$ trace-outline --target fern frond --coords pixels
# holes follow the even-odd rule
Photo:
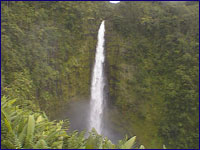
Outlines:
[[[2,141],[1,142],[1,149],[16,149],[16,148],[12,142],[8,140],[4,140]]]

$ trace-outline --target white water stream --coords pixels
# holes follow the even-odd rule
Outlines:
[[[104,21],[102,21],[98,33],[98,43],[97,43],[95,59],[94,66],[92,74],[91,93],[90,108],[89,129],[90,131],[93,127],[100,135],[102,132],[102,118],[104,105],[103,100],[104,102],[104,95],[103,90],[105,85],[104,76],[104,62],[105,58],[104,53],[104,38],[105,28]]]

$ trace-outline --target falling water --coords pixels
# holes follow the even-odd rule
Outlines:
[[[92,75],[91,92],[90,111],[90,119],[89,123],[90,123],[89,127],[90,131],[92,128],[95,128],[98,133],[101,134],[102,130],[102,122],[103,108],[103,104],[104,96],[103,91],[105,83],[104,78],[104,70],[103,72],[104,66],[104,36],[105,28],[104,21],[102,21],[98,33],[98,41],[96,49],[96,53],[94,66]]]

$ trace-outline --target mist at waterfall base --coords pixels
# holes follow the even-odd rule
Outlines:
[[[62,117],[59,119],[69,119],[70,125],[69,131],[67,132],[73,132],[71,131],[77,130],[80,132],[84,130],[87,132],[88,132],[88,128],[90,112],[90,99],[82,99],[72,102],[66,106],[65,112],[61,113],[63,114],[58,116]],[[122,126],[119,125],[114,122],[119,121],[118,117],[119,117],[117,109],[113,107],[111,108],[106,107],[105,109],[104,107],[104,114],[102,120],[102,131],[101,135],[108,138],[109,139],[115,144],[120,140],[123,139],[126,133]]]

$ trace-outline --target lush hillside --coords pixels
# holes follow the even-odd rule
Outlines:
[[[55,118],[55,112],[62,112],[63,106],[73,101],[84,98],[89,100],[90,94],[91,71],[93,64],[99,26],[102,20],[105,20],[106,30],[105,44],[106,52],[106,72],[108,84],[109,102],[109,107],[112,112],[112,106],[116,106],[119,112],[117,117],[109,119],[121,126],[128,134],[130,138],[137,135],[137,139],[148,148],[162,148],[164,144],[169,148],[199,148],[199,2],[121,2],[117,4],[111,4],[107,2],[66,2],[62,1],[48,2],[31,1],[27,2],[3,1],[1,6],[1,94],[2,98],[1,121],[1,139],[2,148],[125,148],[127,139],[123,140],[116,145],[111,144],[109,140],[105,140],[94,131],[88,139],[84,138],[84,133],[69,133],[64,131],[69,128],[67,121],[49,121],[48,118]],[[128,142],[132,146],[133,138]]]
[[[139,139],[151,148],[157,148],[164,144],[168,145],[169,148],[199,148],[199,142],[199,80],[199,6],[198,2],[175,3],[165,2],[122,2],[115,7],[113,16],[107,20],[107,27],[106,50],[107,58],[107,72],[108,76],[110,100],[112,105],[116,105],[121,111],[123,115],[130,124],[126,128],[128,132],[138,135]]]
[[[2,2],[2,21],[1,25],[2,29],[1,33],[2,37],[1,53],[2,57],[1,67],[2,69],[2,94],[5,94],[12,98],[19,96],[21,101],[25,99],[33,100],[36,103],[51,116],[51,111],[54,110],[59,111],[58,107],[62,107],[62,103],[68,102],[72,98],[88,97],[89,92],[91,68],[93,61],[96,43],[97,32],[101,19],[100,10],[102,3],[86,2],[36,2]]]

